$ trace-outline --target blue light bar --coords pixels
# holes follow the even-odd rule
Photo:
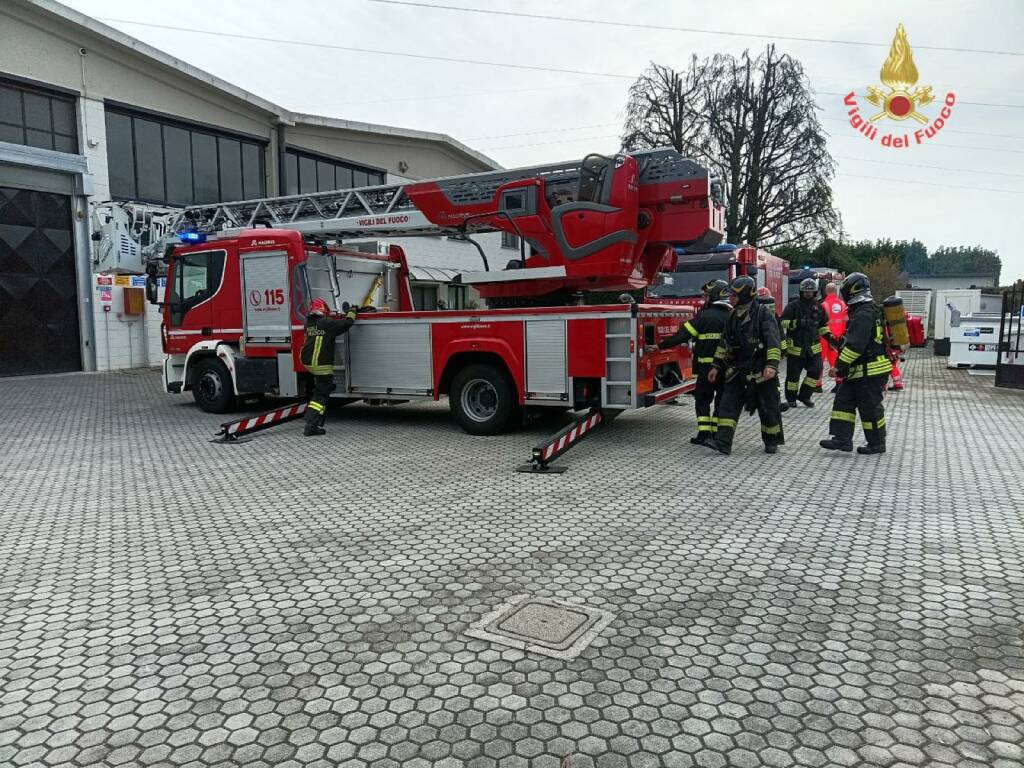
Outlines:
[[[207,238],[205,233],[194,231],[187,231],[179,234],[179,238],[182,243],[189,244],[200,244],[205,242]]]

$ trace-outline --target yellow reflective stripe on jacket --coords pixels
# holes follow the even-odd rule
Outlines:
[[[818,329],[819,336],[826,336],[830,331],[828,327],[829,326],[823,326]]]
[[[714,361],[714,357],[698,357],[695,361],[699,364],[712,364]]]
[[[786,349],[787,354],[791,356],[800,356],[804,353],[802,347],[798,347],[794,345],[791,341]]]
[[[843,363],[852,363],[859,357],[861,353],[854,351],[848,347],[844,347],[839,356],[839,361]]]
[[[311,363],[309,367],[311,370],[319,365],[319,358],[322,348],[323,336],[317,336],[314,341],[314,345],[311,356]]]
[[[811,352],[815,354],[819,354],[821,351],[821,344],[819,343],[815,343],[811,348]]]
[[[791,326],[793,321],[788,319],[783,319],[780,324],[783,330],[788,330]]]
[[[853,423],[856,423],[856,413],[852,412],[833,410],[831,413],[831,419]]]
[[[319,402],[313,401],[308,402],[308,408],[318,413],[324,414],[325,410],[325,406]]]
[[[714,356],[715,360],[724,360],[727,355],[727,351],[725,347],[720,344],[716,349]]]
[[[333,366],[327,365],[309,365],[311,366],[306,366],[308,371],[315,376],[332,375],[334,371]]]
[[[816,388],[822,385],[821,379],[811,379],[810,377],[806,377],[803,382],[805,386],[812,387]]]
[[[883,417],[881,418],[875,422],[875,426],[879,429],[881,429],[885,427],[886,423],[885,418]]]
[[[779,361],[781,358],[781,351],[778,346],[774,346],[767,349],[766,356],[766,360],[771,361]]]
[[[786,387],[787,391],[791,391],[794,392],[798,391],[800,386],[799,382],[795,381],[786,381]]]
[[[863,430],[868,431],[874,430],[875,426],[872,422],[862,420],[862,426]]]
[[[683,323],[683,326],[692,337],[698,337],[698,332],[696,328],[688,321]]]
[[[722,333],[714,333],[711,332],[707,333],[703,333],[698,335],[698,340],[718,340],[722,338]]]

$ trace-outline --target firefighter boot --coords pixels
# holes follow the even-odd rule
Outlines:
[[[827,450],[836,450],[844,452],[852,452],[853,448],[852,441],[848,440],[844,441],[833,437],[825,440],[821,440],[819,444],[823,448]]]
[[[780,411],[785,412],[795,407],[797,401],[784,400],[780,405]]]
[[[766,443],[764,446],[764,452],[767,454],[777,454],[778,450],[777,444],[773,443]]]
[[[801,403],[806,407],[811,408],[816,407],[812,399],[812,394],[808,393],[806,396],[798,398]]]
[[[707,445],[713,441],[713,434],[709,432],[699,432],[698,435],[690,439],[691,444],[698,445]]]
[[[323,414],[318,413],[314,408],[307,408],[305,416],[305,425],[303,435],[307,437],[312,436],[317,436],[327,434],[322,426]]]
[[[887,451],[884,443],[878,444],[869,444],[857,447],[857,453],[861,455],[866,455],[883,454]]]

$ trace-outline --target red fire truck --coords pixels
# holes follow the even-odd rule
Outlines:
[[[742,275],[749,275],[756,279],[758,287],[767,287],[774,297],[777,315],[781,313],[788,299],[788,262],[765,251],[748,245],[742,246],[724,244],[703,251],[692,247],[676,248],[677,264],[673,270],[662,273],[658,282],[647,289],[646,296],[650,301],[665,305],[684,306],[697,309],[703,304],[701,287],[710,280],[721,279],[728,281]]]
[[[191,392],[204,411],[228,412],[240,396],[265,394],[301,399],[308,391],[309,377],[298,359],[308,302],[320,297],[339,313],[344,305],[373,305],[338,343],[335,398],[376,403],[448,398],[454,417],[468,433],[493,434],[509,428],[524,411],[536,408],[587,409],[607,416],[668,401],[691,389],[689,350],[658,351],[656,342],[693,314],[689,307],[637,304],[625,293],[621,304],[586,305],[588,291],[628,291],[648,286],[659,270],[674,268],[676,246],[709,247],[722,238],[723,208],[712,195],[707,170],[671,150],[654,150],[605,158],[593,154],[578,162],[402,184],[195,207],[158,213],[130,203],[105,204],[97,212],[105,243],[142,248],[153,257],[146,293],[163,308],[164,383],[168,392]],[[486,310],[413,311],[404,252],[394,244],[375,254],[342,247],[343,239],[441,234],[468,239],[481,230],[518,234],[523,244],[519,257],[497,271],[483,259],[483,271],[460,275],[490,304]],[[157,273],[166,272],[166,291],[157,296]]]

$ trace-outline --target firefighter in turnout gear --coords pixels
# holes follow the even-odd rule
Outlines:
[[[821,356],[822,338],[831,341],[828,319],[818,300],[818,284],[814,278],[806,278],[800,284],[798,297],[789,302],[782,314],[781,325],[784,336],[787,365],[784,411],[795,406],[798,400],[808,407],[813,407],[812,395],[821,390],[823,365]],[[806,375],[801,384],[801,375],[805,371]]]
[[[704,287],[707,298],[706,303],[693,320],[683,323],[676,333],[660,342],[659,349],[666,349],[691,341],[695,342],[693,351],[694,359],[693,370],[697,377],[694,393],[698,434],[690,440],[694,444],[704,444],[711,441],[717,428],[720,404],[723,390],[724,380],[713,383],[709,381],[708,374],[712,367],[715,352],[721,339],[727,321],[732,311],[732,306],[728,299],[729,285],[725,280],[714,280]]]
[[[710,446],[727,456],[731,451],[737,420],[748,399],[753,400],[760,419],[765,453],[774,454],[784,442],[777,376],[781,355],[781,341],[777,321],[770,309],[755,299],[756,284],[752,278],[745,276],[732,280],[731,293],[735,300],[735,309],[728,319],[715,355],[715,362],[707,377],[712,384],[725,381],[719,413],[718,429]]]
[[[300,354],[300,361],[314,377],[313,393],[306,410],[304,436],[313,436],[326,434],[323,426],[326,414],[326,407],[330,394],[335,388],[333,377],[336,340],[338,336],[347,332],[357,318],[357,308],[347,308],[344,318],[330,317],[327,303],[321,299],[314,299],[310,304],[305,327],[305,339]]]
[[[832,438],[820,441],[821,447],[831,450],[851,452],[858,410],[867,444],[856,449],[859,454],[880,454],[886,451],[886,426],[883,404],[883,391],[892,367],[884,343],[882,311],[873,301],[868,278],[863,273],[852,273],[841,284],[840,293],[848,308],[849,315],[845,340],[840,350],[836,366],[836,374],[842,378],[836,393],[829,428]]]

